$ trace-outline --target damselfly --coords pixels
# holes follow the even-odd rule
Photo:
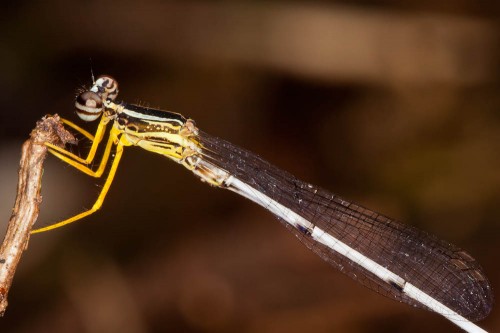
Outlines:
[[[99,177],[103,175],[113,150],[115,155],[110,164],[109,171],[99,196],[91,209],[58,223],[32,231],[38,233],[57,228],[76,221],[97,211],[101,206],[113,180],[125,147],[136,146],[165,156],[184,166],[202,180],[214,186],[230,190],[251,200],[272,212],[301,241],[324,260],[367,287],[396,300],[435,311],[468,332],[485,332],[471,322],[484,318],[491,310],[493,299],[491,287],[479,264],[466,252],[433,236],[350,202],[313,185],[303,182],[265,161],[258,156],[221,139],[209,135],[198,129],[194,121],[177,113],[144,107],[115,101],[118,93],[118,83],[109,76],[100,76],[89,90],[83,92],[76,98],[76,112],[83,121],[93,121],[101,119],[94,136],[66,119],[65,123],[91,140],[92,145],[86,158],[82,158],[62,148],[48,144],[50,151],[60,159],[90,176]],[[96,170],[89,167],[105,134],[107,126],[111,127],[101,160]]]

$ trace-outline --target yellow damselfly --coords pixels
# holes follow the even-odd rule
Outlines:
[[[101,119],[94,136],[66,119],[66,124],[92,141],[92,145],[86,158],[81,158],[62,148],[48,144],[50,151],[64,162],[93,177],[102,177],[106,168],[110,164],[108,173],[101,191],[92,208],[65,220],[33,231],[39,233],[60,227],[88,216],[100,208],[112,183],[125,147],[136,146],[165,156],[184,166],[202,180],[216,187],[228,189],[249,199],[269,210],[310,249],[332,265],[367,287],[396,300],[435,311],[469,332],[485,332],[471,322],[486,317],[491,310],[493,299],[491,287],[480,266],[468,253],[455,246],[426,233],[343,199],[316,186],[303,182],[265,161],[258,156],[221,139],[209,135],[198,129],[194,121],[177,113],[144,107],[115,101],[118,93],[118,83],[111,76],[99,76],[89,90],[83,92],[76,98],[76,112],[83,121],[94,121]],[[88,166],[94,159],[108,127],[110,127],[102,158],[95,170]],[[109,161],[113,151],[115,157]]]

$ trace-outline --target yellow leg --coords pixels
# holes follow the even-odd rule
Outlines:
[[[92,145],[86,158],[84,159],[62,148],[49,143],[45,143],[46,146],[50,148],[52,153],[60,158],[61,154],[69,157],[73,160],[77,161],[82,164],[88,164],[92,162],[95,156],[98,146],[104,137],[106,126],[109,121],[106,117],[101,117],[100,122],[96,131],[95,138],[94,136],[77,125],[65,119],[61,119],[62,122],[79,132],[92,141]],[[58,152],[59,154],[54,153]]]
[[[127,142],[122,136],[116,144],[116,150],[115,157],[110,168],[109,173],[98,197],[92,208],[60,222],[44,227],[37,229],[31,231],[32,234],[40,233],[58,228],[81,219],[95,212],[100,209],[105,198],[111,185],[117,170],[121,157],[123,153],[123,149],[124,145],[127,145]],[[112,136],[116,137],[116,133],[112,130]],[[75,163],[70,165],[75,166]]]
[[[70,121],[63,118],[61,118],[61,122],[71,127],[77,131],[82,134],[86,137],[91,141],[94,141],[94,136],[79,126]],[[100,123],[104,122],[103,121],[103,118],[101,118]]]
[[[48,149],[52,154],[73,167],[90,176],[97,178],[101,177],[103,173],[110,155],[113,143],[118,144],[117,138],[118,133],[114,131],[114,128],[111,129],[107,143],[97,170],[94,171],[86,165],[79,161],[71,158],[73,154],[69,153],[68,156],[63,155],[59,150],[56,151],[51,148]],[[68,151],[63,150],[64,152]]]

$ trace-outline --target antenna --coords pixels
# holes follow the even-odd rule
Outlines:
[[[95,79],[93,70],[92,59],[93,58],[89,57],[90,67],[92,81],[95,85]]]

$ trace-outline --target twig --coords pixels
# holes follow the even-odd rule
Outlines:
[[[41,181],[43,170],[43,162],[47,153],[47,147],[43,144],[47,142],[57,145],[63,145],[67,143],[77,143],[73,135],[65,130],[58,115],[44,117],[38,121],[28,140],[22,145],[22,154],[20,162],[19,176],[16,200],[3,243],[0,249],[0,316],[3,316],[7,306],[7,295],[13,280],[14,274],[23,252],[27,248],[31,229],[37,219],[41,202]]]

